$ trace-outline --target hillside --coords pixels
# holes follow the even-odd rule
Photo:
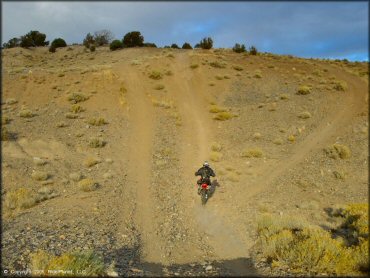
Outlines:
[[[316,226],[334,228],[336,223],[327,211],[347,204],[368,203],[368,63],[351,63],[343,61],[328,61],[264,54],[254,56],[234,53],[229,50],[187,50],[140,48],[111,51],[103,47],[91,53],[80,46],[71,46],[50,54],[47,48],[27,49],[14,48],[2,51],[3,67],[2,120],[3,136],[2,149],[3,267],[7,269],[25,269],[31,265],[31,255],[41,249],[56,256],[75,249],[90,250],[103,257],[111,275],[238,275],[271,274],[270,264],[257,261],[254,253],[259,216],[267,213],[275,218],[297,217]],[[202,206],[196,190],[195,171],[208,159],[217,176],[218,186],[206,205]]]

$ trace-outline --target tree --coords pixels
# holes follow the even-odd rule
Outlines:
[[[182,47],[182,49],[192,49],[192,47],[189,43],[185,42]]]
[[[171,46],[171,48],[179,49],[179,46],[177,44],[173,43]]]
[[[56,52],[56,47],[53,45],[52,44],[49,48],[49,52],[54,53]]]
[[[143,46],[146,47],[152,47],[157,48],[156,44],[155,43],[151,43],[147,42],[149,43],[144,43]]]
[[[252,55],[257,55],[258,51],[257,51],[256,47],[252,46],[249,48],[249,53]]]
[[[113,40],[110,44],[110,50],[114,51],[115,50],[123,48],[123,44],[122,41],[118,40]]]
[[[196,43],[198,44],[195,44],[194,48],[200,48],[200,43]]]
[[[199,46],[203,49],[211,49],[213,46],[213,42],[212,38],[208,37],[206,38],[204,38],[200,41]]]
[[[45,41],[46,37],[46,35],[37,31],[30,31],[30,32],[20,38],[20,46],[22,47],[29,48],[27,47],[45,46],[49,44],[49,41]]]
[[[245,45],[243,44],[239,45],[241,44],[238,43],[237,42],[233,48],[233,51],[237,53],[241,53],[246,51]]]
[[[51,44],[51,46],[56,47],[54,48],[62,47],[66,47],[67,45],[64,39],[60,38],[57,38],[53,40]]]
[[[87,48],[91,47],[89,46],[95,44],[95,40],[93,36],[93,35],[90,34],[92,33],[88,33],[83,41],[83,45]]]
[[[108,30],[104,29],[99,31],[94,32],[94,34],[93,39],[95,40],[95,44],[98,46],[106,45],[113,41],[114,36],[112,32]]]
[[[124,47],[134,47],[139,46],[139,47],[143,46],[144,42],[144,38],[139,31],[134,31],[127,33],[124,37],[122,41]]]
[[[3,44],[3,47],[6,48],[11,48],[20,46],[20,38],[19,38],[13,37],[15,38],[10,39],[8,42]]]

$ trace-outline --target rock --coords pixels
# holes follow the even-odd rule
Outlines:
[[[209,265],[205,268],[206,271],[210,271],[214,268],[210,265]]]

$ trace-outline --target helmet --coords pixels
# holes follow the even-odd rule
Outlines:
[[[209,167],[209,164],[206,160],[203,164],[204,167]]]

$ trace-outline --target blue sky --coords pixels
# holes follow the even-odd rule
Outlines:
[[[49,41],[61,36],[69,43],[81,43],[87,33],[103,29],[111,30],[116,38],[120,39],[128,32],[136,30],[140,31],[147,42],[153,42],[160,46],[176,43],[181,46],[185,41],[193,45],[198,42],[204,37],[209,36],[213,38],[215,47],[231,47],[236,43],[243,43],[248,47],[252,45],[256,46],[258,50],[280,54],[289,54],[302,57],[333,58],[368,61],[368,19],[369,5],[367,1],[328,2],[142,2],[18,2],[2,1],[2,43],[25,34],[31,30],[37,30],[46,34]]]

